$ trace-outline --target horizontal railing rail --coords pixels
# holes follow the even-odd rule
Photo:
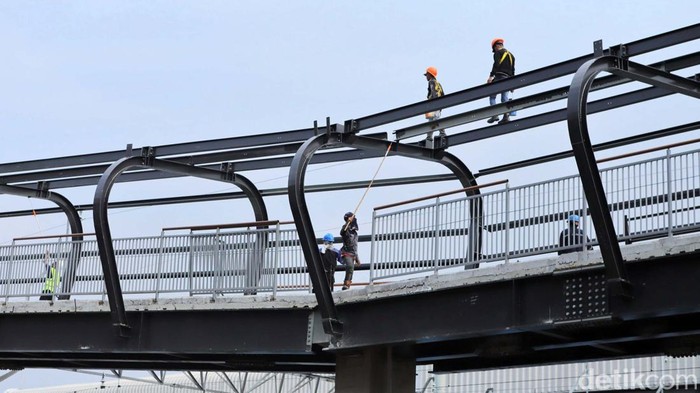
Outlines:
[[[396,209],[386,209],[373,215],[372,251],[370,281],[438,271],[450,267],[473,268],[484,262],[502,261],[507,264],[511,258],[519,258],[556,252],[561,254],[589,249],[597,244],[579,176],[570,176],[512,188],[507,183],[505,189],[446,201],[435,195],[430,198],[431,204],[413,207],[404,207],[404,203],[385,205]],[[645,240],[700,229],[700,150],[671,154],[670,147],[685,145],[698,141],[688,141],[665,146],[666,155],[600,170],[609,206],[619,241]],[[568,217],[573,214],[580,216],[580,229],[582,234],[573,245],[559,239]],[[480,233],[469,233],[470,223],[480,221],[484,224],[478,228]],[[475,217],[477,203],[483,205],[483,217]],[[471,243],[479,250],[468,250],[470,236],[479,240]],[[634,154],[644,154],[660,149],[648,149]],[[631,154],[612,158],[628,158]]]

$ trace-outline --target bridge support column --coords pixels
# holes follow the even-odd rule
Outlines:
[[[385,347],[373,347],[362,350],[338,353],[336,359],[335,393],[415,393],[416,367],[415,356],[411,348]]]

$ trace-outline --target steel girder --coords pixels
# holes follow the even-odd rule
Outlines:
[[[653,68],[634,63],[623,57],[613,56],[605,56],[585,62],[573,77],[567,107],[567,118],[570,140],[586,198],[590,207],[591,216],[605,264],[608,283],[613,291],[623,297],[632,297],[632,288],[625,270],[612,218],[609,211],[604,189],[590,139],[587,123],[588,93],[595,78],[599,73],[607,71],[619,76],[643,82],[678,93],[700,98],[700,84],[693,80],[684,78]]]
[[[457,133],[451,134],[449,138],[451,146],[455,146],[521,131],[566,120],[566,109],[561,109],[516,120],[503,124],[489,126]],[[596,113],[667,96],[674,93],[655,87],[651,87],[603,99],[589,103],[588,109],[589,113]],[[102,173],[105,168],[100,168],[100,172],[92,168],[57,170],[50,173],[46,172],[41,176],[56,177],[71,176],[67,178],[60,178],[50,181],[51,187],[55,189],[88,186],[94,186],[99,180],[99,176],[86,176],[86,174]],[[370,152],[358,150],[318,154],[312,160],[312,164],[381,157],[384,152]],[[289,167],[293,157],[279,157],[273,158],[236,162],[236,171],[240,172],[245,171],[285,167]],[[151,171],[141,171],[126,173],[119,177],[118,182],[129,182],[179,177],[181,175]],[[30,188],[36,187],[37,183],[29,182],[23,182],[24,175],[11,175],[0,178],[18,185]],[[201,168],[216,170],[218,165],[202,165]]]
[[[297,152],[290,166],[290,172],[288,180],[288,192],[290,205],[313,286],[323,321],[324,331],[337,339],[343,335],[343,323],[337,319],[337,313],[330,289],[325,277],[321,259],[318,252],[316,240],[304,193],[304,182],[306,170],[313,157],[314,152],[327,145],[340,145],[359,148],[363,150],[371,150],[385,152],[390,148],[390,154],[432,161],[441,163],[450,169],[465,188],[477,185],[476,181],[472,173],[458,158],[441,150],[424,149],[416,146],[393,144],[387,141],[336,132],[328,132],[314,137],[305,142]],[[483,208],[480,199],[475,199],[472,205],[472,219],[470,223],[470,233],[480,233],[483,217],[482,212]],[[470,248],[473,252],[480,253],[480,237],[478,234],[476,244],[470,244]],[[475,195],[480,194],[478,190],[467,191],[467,195]],[[335,130],[339,130],[342,126],[334,125]],[[475,238],[470,235],[470,242]]]
[[[124,336],[128,334],[129,326],[127,322],[122,293],[119,280],[108,217],[108,200],[111,189],[119,175],[130,168],[151,168],[161,171],[174,172],[201,178],[227,182],[237,185],[246,195],[252,204],[256,221],[268,221],[267,212],[262,196],[253,183],[246,178],[233,172],[233,166],[223,164],[221,172],[178,163],[154,159],[153,149],[143,148],[141,157],[126,157],[113,163],[102,176],[96,188],[93,205],[93,219],[98,246],[113,323],[118,329],[120,335]]]
[[[274,145],[293,142],[301,142],[314,135],[314,128],[296,130],[229,138],[181,143],[153,147],[161,157],[166,156],[240,148],[265,145]],[[112,162],[130,154],[132,148],[128,146],[126,150],[114,151],[37,160],[0,164],[0,173],[11,172],[21,172],[51,168]]]
[[[495,83],[483,85],[446,95],[437,99],[424,101],[387,111],[353,120],[352,133],[430,112],[466,103],[508,90],[513,90],[573,73],[584,63],[594,56],[586,55],[540,69],[517,75],[512,78],[505,79]],[[700,24],[696,24],[636,41],[626,45],[628,56],[634,56],[693,40],[700,39]],[[609,49],[603,53],[608,54]]]
[[[433,129],[445,129],[466,124],[501,114],[508,111],[521,110],[557,101],[566,98],[569,92],[569,85],[559,88],[511,100],[506,103],[497,104],[438,119],[432,122],[426,122],[396,130],[395,133],[397,140],[427,132]],[[690,54],[652,64],[648,67],[658,68],[667,71],[673,71],[690,67],[700,63],[700,52]],[[591,87],[591,91],[600,90],[631,82],[632,80],[618,76],[612,75],[595,80]]]
[[[425,113],[433,110],[457,105],[485,97],[503,90],[520,88],[573,73],[586,61],[591,59],[592,55],[585,55],[567,61],[519,75],[517,77],[494,84],[484,85],[447,95],[437,100],[424,101],[399,108],[359,118],[354,120],[354,131],[363,130]],[[251,146],[270,145],[293,142],[301,142],[315,135],[313,128],[281,132],[212,140],[199,141],[167,145],[157,146],[158,153],[163,156],[222,150]],[[111,162],[125,156],[129,149],[123,150],[20,162],[0,164],[0,173],[21,172],[51,168]],[[700,23],[636,41],[626,45],[628,56],[634,56],[700,38]]]
[[[233,192],[208,195],[192,195],[188,196],[126,201],[109,203],[108,208],[118,208],[188,203],[245,198],[245,194],[241,192]],[[593,151],[600,151],[679,134],[700,129],[700,121],[649,132],[593,145]],[[511,163],[482,169],[473,175],[477,178],[484,176],[567,158],[573,157],[573,151],[569,150]],[[454,174],[441,174],[389,179],[377,179],[372,183],[372,187],[380,187],[456,180]],[[305,188],[306,193],[363,188],[368,187],[369,181],[322,184],[310,186]],[[261,196],[286,196],[289,188],[260,189]],[[0,213],[0,218],[31,215],[32,210],[24,210]],[[37,209],[36,212],[46,214],[56,213],[61,211],[54,208]],[[76,207],[78,211],[87,210],[91,211],[93,207],[91,203]],[[334,160],[339,159],[335,155],[340,153],[327,153],[334,156]],[[311,163],[315,163],[313,158]]]
[[[117,337],[112,333],[110,315],[104,312],[84,312],[4,313],[0,325],[0,368],[43,367],[166,370],[257,371],[311,371],[334,372],[334,355],[314,348],[308,340],[309,322],[314,312],[304,307],[281,306],[272,308],[265,308],[202,310],[136,311],[129,310],[125,313],[133,323],[130,336]],[[51,331],[47,335],[47,325]]]
[[[639,285],[634,302],[626,302],[614,308],[611,295],[606,289],[605,269],[601,265],[581,270],[559,271],[549,274],[487,281],[423,292],[419,291],[395,297],[376,297],[358,302],[344,302],[338,305],[338,316],[346,322],[347,330],[337,351],[371,347],[377,345],[404,345],[414,342],[418,364],[433,364],[435,372],[440,372],[598,359],[658,355],[687,356],[696,353],[700,347],[700,306],[697,301],[697,253],[687,253],[626,263],[630,276]]]
[[[37,176],[31,173],[0,177],[3,182],[20,184],[28,181],[75,176],[72,180],[52,181],[52,189],[95,185],[98,179],[86,175],[103,173],[104,168],[100,166],[94,168],[86,165],[113,161],[126,155],[124,150],[100,153],[4,164],[0,164],[0,172],[16,172],[67,166],[82,166],[80,168],[49,172]],[[166,145],[155,147],[160,157],[179,154],[188,154],[255,146],[301,142],[314,135],[314,128],[276,133]],[[432,100],[428,103],[423,102],[361,118],[352,121],[354,131],[369,128],[385,123],[387,119],[404,120],[407,109],[411,113],[423,105],[438,105],[442,108],[487,97],[497,84],[490,84],[469,89],[445,96],[449,100]],[[700,24],[633,42],[626,46],[628,55],[637,55],[675,44],[700,38]],[[498,82],[502,84],[507,81],[509,85],[495,90],[523,87],[549,79],[573,73],[577,67],[592,56],[587,55],[561,63],[519,75],[515,78]],[[520,130],[566,119],[557,115],[541,124],[519,121],[516,126],[508,124],[482,128],[485,135],[475,139],[473,134],[463,139],[466,133],[454,134],[449,141],[454,145]],[[551,91],[517,99],[507,104],[508,108],[525,108],[565,97],[567,87],[562,87]],[[653,64],[650,66],[672,71],[697,64],[698,53],[694,53]],[[196,159],[198,163],[211,162],[220,159],[230,161],[243,151],[202,154],[198,156],[174,157],[174,159],[191,160]],[[241,171],[289,165],[290,159],[277,160],[270,166],[261,166],[261,160],[245,163],[236,168]],[[125,181],[132,175],[134,181],[163,178],[163,174],[141,173],[123,175],[118,181]],[[470,121],[487,115],[500,106],[493,106],[464,114]],[[595,81],[602,88],[627,82],[617,77],[606,77]],[[448,122],[450,118],[442,118],[441,122]],[[424,113],[423,109],[418,109],[418,114]]]
[[[334,351],[353,350],[375,346],[413,344],[418,364],[433,364],[437,372],[663,354],[686,357],[700,350],[700,306],[697,301],[697,252],[626,262],[631,279],[639,285],[635,300],[613,310],[605,286],[605,270],[600,264],[585,270],[558,270],[554,272],[481,281],[467,285],[454,285],[430,291],[415,291],[398,296],[376,296],[360,301],[348,301],[338,305],[338,314],[346,326],[341,347],[318,351],[316,332],[309,334],[309,319],[315,312],[303,307],[271,307],[267,309],[128,311],[127,315],[133,323],[132,336],[123,338],[115,337],[110,330],[110,316],[101,312],[48,312],[23,313],[7,312],[2,314],[0,326],[0,368],[44,367],[127,369],[317,371],[332,372],[335,364]],[[51,326],[51,334],[46,334],[46,326]]]
[[[82,248],[83,234],[83,228],[79,213],[74,205],[65,197],[61,194],[49,191],[46,187],[44,183],[39,183],[39,188],[35,190],[21,187],[5,185],[0,185],[0,193],[48,200],[56,204],[65,213],[73,235],[71,238],[71,252],[67,260],[68,262],[64,276],[63,284],[65,289],[63,292],[70,292],[75,281],[75,278]],[[69,299],[70,295],[61,295],[59,299]]]

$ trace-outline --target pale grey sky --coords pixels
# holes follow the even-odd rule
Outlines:
[[[122,149],[130,143],[138,147],[306,128],[328,116],[337,123],[425,99],[426,82],[422,74],[429,64],[439,68],[438,78],[448,93],[485,83],[491,64],[490,40],[502,36],[506,47],[516,55],[518,72],[528,71],[592,52],[592,41],[603,39],[605,47],[631,41],[697,23],[697,1],[560,1],[308,1],[9,1],[0,3],[0,45],[3,49],[0,104],[0,128],[5,136],[0,161],[9,162]],[[118,210],[110,214],[114,237],[157,234],[163,226],[247,221],[252,217],[245,200],[191,205],[183,215],[182,206]],[[490,140],[450,149],[473,170],[570,148],[563,124],[528,133]],[[697,120],[697,103],[690,98],[678,97],[591,118],[591,127],[599,127],[593,139],[608,140]],[[110,200],[163,197],[200,192],[238,191],[233,187],[196,180],[175,180],[115,186]],[[364,190],[308,196],[317,232],[336,232],[343,212],[354,209]],[[7,244],[13,237],[65,232],[65,217],[58,215],[5,219],[0,230],[0,244]],[[378,164],[378,159],[365,162],[317,166],[307,177],[307,184],[370,179]],[[61,371],[24,371],[0,383],[0,390],[82,382],[86,377]],[[359,210],[360,222],[368,222],[372,206],[424,194],[424,190],[403,188],[399,190],[372,190]],[[388,159],[378,177],[407,176],[446,172],[443,168],[396,159]],[[287,169],[244,173],[264,189],[286,186]],[[47,207],[53,204],[9,196],[0,196],[3,211]],[[272,219],[291,220],[287,199],[279,196],[267,201]],[[78,204],[92,202],[94,187],[59,191]],[[573,161],[547,169],[549,177],[574,173]],[[647,63],[674,56],[677,47],[635,60]],[[515,173],[510,180],[521,184],[537,176],[531,173]],[[667,116],[652,115],[643,110],[665,105]],[[458,188],[456,183],[431,185],[431,191]],[[686,52],[700,49],[696,41],[683,48]],[[86,230],[92,226],[91,214],[84,213]],[[550,87],[567,85],[571,78],[562,78]],[[390,133],[396,126],[381,128]],[[613,122],[623,117],[623,126]],[[515,92],[521,96],[531,90]]]

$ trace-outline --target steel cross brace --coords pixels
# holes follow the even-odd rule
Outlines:
[[[567,118],[570,140],[586,198],[590,207],[591,215],[605,265],[607,281],[612,294],[624,297],[632,297],[632,288],[622,258],[612,218],[609,211],[604,189],[592,147],[587,124],[587,96],[595,77],[601,72],[607,72],[690,96],[700,98],[700,84],[693,80],[680,77],[658,69],[638,64],[618,56],[604,56],[585,62],[575,74],[570,88],[567,106]]]
[[[233,183],[242,189],[252,204],[256,221],[268,221],[267,211],[261,194],[251,181],[240,175],[233,175],[230,166],[222,166],[222,171],[216,171],[168,161],[155,159],[155,151],[151,148],[142,148],[142,156],[123,158],[113,163],[102,175],[97,185],[93,203],[93,218],[99,253],[103,271],[113,325],[118,328],[120,336],[127,337],[129,331],[121,288],[120,286],[107,210],[110,191],[118,176],[123,172],[131,168],[150,168],[162,171],[171,172],[202,178]]]
[[[69,293],[74,283],[77,270],[77,266],[80,260],[80,254],[82,249],[83,233],[82,223],[78,212],[74,205],[68,199],[62,195],[48,190],[48,185],[44,182],[38,183],[39,189],[35,190],[16,186],[4,185],[0,185],[0,193],[48,200],[56,204],[65,213],[73,235],[71,239],[72,244],[67,267],[64,273],[64,278],[63,282],[64,288],[63,292]],[[60,300],[69,299],[70,295],[60,295]]]
[[[296,153],[291,163],[288,181],[288,192],[290,205],[307,266],[321,314],[324,331],[338,340],[343,334],[343,324],[338,318],[337,312],[328,283],[325,278],[323,267],[318,250],[313,226],[305,199],[304,184],[306,170],[316,151],[328,145],[339,145],[366,150],[385,152],[390,148],[389,154],[431,161],[441,163],[450,169],[465,188],[478,185],[472,173],[457,157],[442,150],[433,150],[410,145],[402,145],[388,141],[359,136],[346,129],[345,133],[337,132],[329,132],[315,136],[307,140]],[[474,199],[472,206],[472,219],[470,223],[470,233],[479,233],[474,237],[470,236],[470,249],[477,257],[481,252],[481,229],[483,225],[483,206],[480,199]],[[479,189],[467,191],[467,195],[479,195]],[[342,129],[342,125],[334,125],[336,130]],[[346,122],[346,127],[352,127],[351,122]]]

